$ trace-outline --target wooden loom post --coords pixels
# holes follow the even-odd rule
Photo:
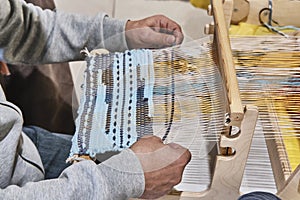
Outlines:
[[[283,200],[299,200],[300,198],[300,165],[298,165],[298,166],[292,174],[285,183],[285,184],[282,188],[282,189],[278,191],[277,195]]]
[[[212,5],[211,6],[214,19],[214,40],[215,50],[217,54],[217,62],[221,69],[221,73],[223,73],[223,78],[225,81],[226,88],[228,95],[230,121],[228,126],[237,126],[240,132],[232,136],[222,134],[220,138],[220,147],[225,148],[229,147],[235,152],[231,155],[216,155],[215,167],[210,186],[206,191],[194,193],[192,192],[183,192],[180,199],[183,200],[195,199],[212,200],[226,199],[231,200],[237,199],[240,195],[240,189],[245,167],[251,144],[255,128],[258,115],[257,107],[253,106],[242,106],[233,58],[231,53],[231,49],[229,41],[228,26],[226,23],[222,2],[219,0],[211,0]]]
[[[231,121],[234,122],[240,123],[243,118],[243,107],[241,101],[239,90],[238,83],[236,76],[236,71],[234,65],[233,57],[231,52],[231,48],[229,40],[228,27],[226,23],[225,15],[224,14],[222,2],[220,0],[218,1],[212,0],[212,5],[214,20],[215,27],[214,32],[214,41],[215,49],[217,53],[217,58],[218,65],[223,73],[223,77],[225,81],[229,104]]]

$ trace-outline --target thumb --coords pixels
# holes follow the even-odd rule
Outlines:
[[[167,46],[171,46],[175,44],[176,39],[174,35],[166,34],[161,34],[163,35],[162,38],[164,41],[163,43]]]
[[[151,47],[154,48],[160,48],[164,47],[173,46],[175,44],[176,40],[175,36],[170,34],[162,33],[157,32],[153,31],[152,35],[149,39],[149,42],[151,42]]]

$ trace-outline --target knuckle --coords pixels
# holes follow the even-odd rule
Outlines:
[[[190,151],[188,150],[185,152],[187,161],[188,163],[191,159],[192,155]]]
[[[158,14],[157,17],[160,18],[166,18],[164,15],[160,14]]]
[[[182,154],[178,160],[178,163],[183,166],[187,165],[190,161],[191,159],[191,153],[187,150],[183,153]]]
[[[190,162],[192,156],[189,150],[186,150],[182,155],[180,158],[181,158],[181,160],[182,164],[186,164]]]
[[[180,173],[180,175],[175,178],[174,181],[174,185],[176,185],[180,183],[182,179],[182,173]]]

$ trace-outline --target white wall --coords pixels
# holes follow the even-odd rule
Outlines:
[[[105,12],[111,16],[112,16],[114,5],[114,0],[55,0],[56,6],[59,9],[70,12],[82,13],[84,14],[93,15],[99,12]]]
[[[206,14],[205,10],[193,7],[188,1],[169,0],[163,1],[165,0],[84,0],[55,0],[58,9],[70,12],[83,13],[83,14],[94,15],[98,12],[105,12],[113,17],[125,19],[140,19],[151,15],[158,14],[163,14],[174,20],[179,23],[182,27],[185,34],[188,38],[197,39],[204,36],[203,28],[206,24],[211,22],[212,18]]]
[[[156,14],[163,14],[179,23],[182,27],[184,33],[187,38],[197,39],[204,36],[204,26],[212,21],[212,18],[207,15],[205,10],[193,7],[189,2],[183,1],[174,1],[166,0],[168,1],[148,0],[116,0],[115,11],[115,17],[119,18],[123,18],[138,19],[142,18]]]

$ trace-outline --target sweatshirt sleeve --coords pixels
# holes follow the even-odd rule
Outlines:
[[[102,200],[121,199],[135,198],[141,196],[144,190],[144,175],[138,159],[131,150],[128,149],[121,152],[121,153],[98,165],[91,161],[84,161],[74,164],[66,169],[59,178],[36,182],[30,182],[22,187],[11,185],[4,189],[0,190],[0,196],[4,199],[11,199],[15,200],[22,199],[43,199],[86,200],[94,199],[93,200],[101,199]]]
[[[97,48],[105,48],[110,51],[123,51],[127,49],[127,46],[124,32],[126,21],[110,18],[104,13],[100,13],[95,16],[87,16],[70,13],[66,13],[59,11],[44,10],[31,4],[28,4],[21,0],[0,0],[0,59],[8,63],[40,63],[40,64],[78,60],[84,58],[80,55],[80,51],[85,48],[89,50]]]

